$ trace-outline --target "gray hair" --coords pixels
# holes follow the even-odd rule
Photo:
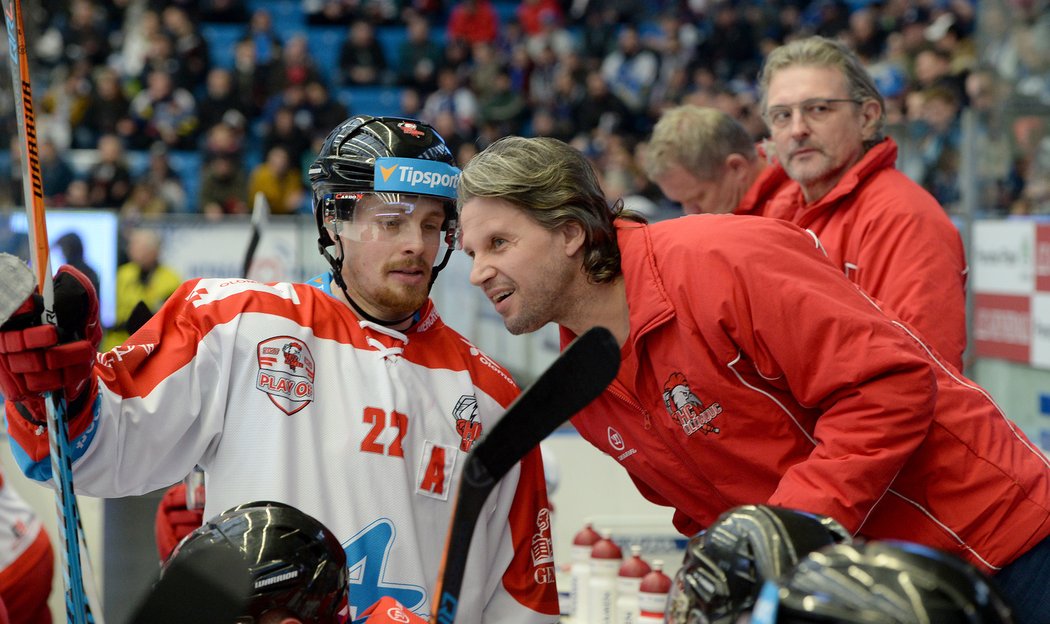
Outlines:
[[[877,122],[874,135],[868,143],[873,144],[882,140],[885,120],[885,101],[873,79],[857,56],[844,44],[838,41],[819,36],[814,36],[792,41],[775,49],[769,54],[759,75],[759,83],[762,94],[761,109],[765,113],[767,106],[768,89],[773,76],[780,70],[799,65],[838,68],[845,76],[850,98],[858,101],[875,100],[880,104],[880,116]]]
[[[457,208],[461,210],[465,203],[475,198],[501,199],[513,204],[546,229],[553,230],[571,221],[579,222],[585,233],[583,267],[592,283],[607,283],[620,274],[620,257],[613,220],[621,217],[643,222],[645,217],[624,209],[621,200],[610,207],[601,189],[598,177],[590,163],[580,152],[562,141],[547,137],[526,138],[510,136],[498,140],[472,158],[462,171],[458,189]]]
[[[753,162],[757,157],[753,141],[745,129],[729,115],[717,109],[684,104],[665,111],[655,126],[646,150],[644,166],[647,176],[654,181],[677,164],[700,179],[710,180],[718,178],[728,156],[738,153]]]

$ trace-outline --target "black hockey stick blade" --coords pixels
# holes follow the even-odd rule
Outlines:
[[[35,276],[23,260],[16,256],[6,253],[0,253],[0,325],[6,322],[34,291],[36,284]]]
[[[172,563],[139,606],[129,624],[230,624],[246,610],[251,592],[251,578],[246,560],[235,549],[217,547],[211,550],[200,550]]]
[[[556,429],[601,394],[616,376],[620,361],[619,347],[611,332],[602,327],[595,327],[581,335],[566,348],[544,373],[509,406],[503,417],[485,436],[467,459],[460,482],[445,550],[441,576],[435,592],[436,602],[432,610],[431,621],[443,624],[454,622],[470,544],[477,520],[489,495],[499,480],[534,448]]]

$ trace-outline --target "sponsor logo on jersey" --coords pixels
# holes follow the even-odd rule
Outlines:
[[[621,434],[610,425],[607,429],[607,435],[609,443],[613,450],[619,453],[616,457],[617,461],[622,461],[637,452],[635,448],[624,451],[626,444]]]
[[[472,344],[464,338],[460,339],[469,346],[469,351],[471,355],[478,358],[480,362],[494,371],[501,377],[509,383],[513,385],[515,383],[511,377],[496,363]]]
[[[308,346],[302,341],[290,336],[276,336],[260,342],[257,346],[258,370],[256,387],[268,395],[272,403],[288,415],[295,414],[314,400],[314,361]]]
[[[474,442],[478,440],[482,433],[482,425],[478,416],[478,408],[476,396],[470,395],[461,395],[452,411],[455,419],[455,429],[461,438],[460,445],[460,450],[466,452],[470,451]]]
[[[720,429],[711,423],[724,409],[716,402],[705,408],[703,404],[691,389],[684,375],[679,372],[673,372],[664,384],[663,397],[666,408],[673,421],[679,424],[688,437],[700,430],[704,435],[720,433]]]
[[[554,555],[551,526],[550,508],[542,508],[538,511],[536,522],[537,531],[533,535],[530,549],[534,572],[534,580],[539,584],[555,583]]]
[[[437,161],[408,158],[382,157],[375,160],[373,183],[375,192],[393,192],[415,194],[434,195],[455,200],[460,177],[460,170],[452,165]]]
[[[193,290],[185,299],[195,307],[199,307],[233,295],[249,291],[263,292],[299,303],[298,296],[294,288],[278,288],[255,281],[244,279],[201,279]]]

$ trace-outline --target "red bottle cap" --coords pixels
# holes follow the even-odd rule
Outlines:
[[[641,548],[636,545],[631,545],[631,556],[626,559],[619,569],[618,576],[625,578],[642,578],[651,571],[651,567],[641,558],[640,554]]]
[[[594,544],[591,553],[591,559],[614,559],[618,560],[622,559],[622,551],[608,536],[601,536],[599,540]]]
[[[573,543],[574,546],[591,546],[597,542],[601,537],[599,533],[593,529],[592,525],[588,523],[574,536]]]
[[[651,571],[643,577],[639,591],[645,593],[662,594],[669,593],[672,586],[672,579],[662,572],[662,568],[663,562],[659,560],[654,560]]]

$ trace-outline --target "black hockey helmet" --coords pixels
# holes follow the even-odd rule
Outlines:
[[[348,575],[345,554],[337,538],[327,527],[309,515],[290,505],[269,501],[258,501],[237,506],[211,519],[183,539],[162,566],[161,574],[179,560],[184,560],[205,549],[226,548],[238,553],[246,560],[251,580],[251,595],[247,606],[238,623],[251,624],[267,612],[276,609],[286,609],[305,623],[316,624],[341,624],[347,620]]]
[[[763,587],[752,614],[751,624],[853,623],[870,624],[1009,624],[1013,622],[1009,606],[994,582],[969,563],[953,555],[916,544],[892,541],[873,541],[864,543],[832,546],[811,553],[790,573],[777,582],[770,581]]]
[[[403,195],[415,195],[438,198],[444,203],[445,213],[446,253],[434,271],[434,276],[445,266],[455,242],[456,224],[455,202],[460,173],[453,155],[442,137],[429,124],[408,118],[356,115],[346,120],[330,132],[309,171],[313,194],[313,210],[318,230],[320,250],[337,274],[342,266],[326,249],[335,243],[329,233],[330,224],[352,219],[355,204],[364,193],[380,193],[393,198]]]
[[[682,567],[676,576],[668,602],[667,622],[675,624],[735,623],[740,614],[751,608],[765,580],[779,578],[793,568],[805,554],[828,545],[852,542],[851,534],[840,524],[831,518],[777,507],[761,505],[747,505],[734,508],[724,513],[707,530],[690,539]]]

